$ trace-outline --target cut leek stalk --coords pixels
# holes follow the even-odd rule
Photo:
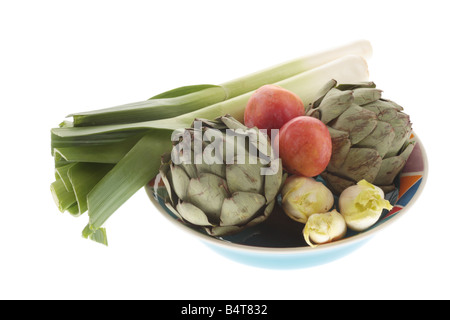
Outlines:
[[[65,212],[67,210],[75,204],[76,204],[76,199],[75,195],[73,191],[68,191],[65,186],[62,180],[61,179],[57,179],[56,181],[51,184],[51,191],[55,202],[58,208],[61,212]]]
[[[110,164],[84,163],[79,162],[67,165],[55,169],[56,181],[51,184],[51,192],[58,207],[61,212],[68,211],[75,216],[79,216],[88,210],[87,196],[94,187],[114,166]]]

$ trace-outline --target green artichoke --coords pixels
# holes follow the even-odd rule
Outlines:
[[[248,227],[253,226],[266,220],[274,208],[283,180],[283,173],[281,159],[270,156],[272,151],[268,137],[255,128],[249,129],[232,117],[227,115],[213,121],[209,120],[197,119],[191,128],[181,130],[177,134],[178,140],[174,142],[172,152],[163,156],[159,174],[168,192],[166,206],[185,223],[203,228],[212,236],[222,236],[236,233]],[[251,133],[255,139],[247,138]],[[211,156],[208,161],[205,160],[207,155]],[[200,143],[194,143],[201,137]],[[196,160],[200,153],[200,161]],[[239,141],[239,136],[245,138]]]
[[[413,149],[414,142],[410,140],[412,126],[409,116],[402,112],[403,108],[394,102],[382,98],[382,91],[376,88],[373,82],[337,85],[336,81],[332,80],[324,87],[317,100],[308,106],[306,114],[317,118],[327,125],[332,138],[332,155],[329,165],[321,175],[335,194],[339,194],[348,187],[364,179],[388,192],[394,190],[394,180],[403,168]]]

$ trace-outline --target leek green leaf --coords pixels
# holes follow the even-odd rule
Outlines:
[[[191,86],[175,89],[159,95],[148,100],[100,110],[80,113],[69,115],[73,117],[75,127],[104,125],[130,123],[163,119],[174,117],[184,113],[188,113],[227,99],[227,94],[223,87],[211,85]]]
[[[89,194],[87,200],[89,212],[89,219],[90,227],[94,230],[99,229],[103,224],[118,208],[147,183],[158,174],[160,163],[160,155],[171,150],[170,131],[162,130],[150,130],[127,154],[95,186]]]
[[[114,164],[120,161],[131,149],[144,134],[136,134],[122,141],[103,145],[86,145],[58,148],[54,148],[55,158],[60,157],[66,161],[73,162],[107,163]]]
[[[78,163],[67,170],[68,179],[69,178],[73,188],[77,200],[78,206],[78,212],[76,216],[80,215],[87,211],[88,207],[87,202],[87,196],[98,182],[114,167],[110,164],[82,163]]]
[[[69,164],[68,164],[61,166],[55,168],[55,175],[56,179],[61,179],[65,187],[68,192],[73,192],[73,188],[70,180],[68,176],[68,171],[71,167],[75,165],[77,163],[71,163]]]
[[[101,244],[108,246],[107,236],[106,233],[106,229],[104,228],[100,228],[94,231],[90,228],[89,223],[82,232],[82,236],[87,239],[89,238],[89,239]]]
[[[60,212],[64,212],[65,211],[69,208],[76,203],[76,199],[75,195],[73,191],[68,191],[65,186],[62,180],[61,179],[57,179],[56,181],[52,183],[50,188],[54,199],[55,203],[60,211]]]
[[[199,91],[210,88],[221,88],[225,90],[222,86],[216,85],[204,84],[202,85],[195,85],[185,86],[170,90],[157,95],[152,97],[148,100],[157,99],[162,99],[173,98],[182,96]]]

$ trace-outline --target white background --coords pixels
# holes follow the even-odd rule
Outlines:
[[[411,299],[450,299],[449,227],[450,223],[447,155],[448,143],[450,49],[448,37],[450,26],[446,1],[345,1],[251,1],[247,0],[207,1],[99,1],[10,1],[0,0],[0,128],[1,132],[0,219],[0,298],[5,299]],[[110,244],[107,248],[81,238],[81,231],[87,222],[87,216],[76,218],[58,212],[48,188],[53,179],[53,162],[50,152],[50,128],[57,126],[67,114],[143,100],[163,91],[187,84],[210,83],[218,84],[293,58],[350,42],[358,39],[369,39],[374,47],[374,56],[368,61],[372,80],[391,98],[404,106],[428,152],[430,173],[426,188],[413,208],[398,221],[372,239],[367,245],[347,257],[329,264],[309,269],[286,271],[265,270],[241,265],[221,257],[188,234],[182,233],[152,208],[144,191],[140,191],[118,210],[106,224]]]

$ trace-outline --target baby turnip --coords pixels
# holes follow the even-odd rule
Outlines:
[[[315,247],[319,244],[323,244],[331,242],[342,239],[346,235],[347,229],[346,223],[342,215],[336,210],[332,210],[331,212],[325,213],[319,213],[311,215],[308,220],[303,230],[303,234],[306,242],[312,247]]]
[[[349,187],[342,192],[339,199],[339,203],[340,211],[344,218],[349,228],[355,231],[362,231],[366,230],[375,224],[380,218],[384,209],[391,210],[393,207],[388,200],[384,200],[384,193],[382,189],[370,183],[365,180],[361,180],[355,185]]]
[[[332,192],[323,184],[309,177],[302,177],[294,175],[287,178],[281,192],[283,211],[292,219],[305,224],[311,214],[328,212],[334,206],[334,198]]]

